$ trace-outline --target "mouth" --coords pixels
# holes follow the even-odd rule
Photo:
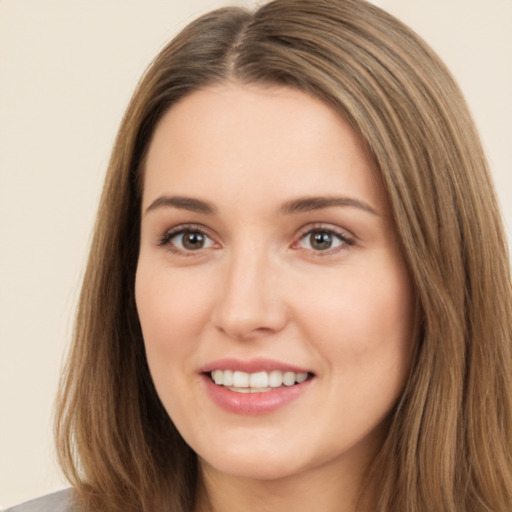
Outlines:
[[[308,390],[313,388],[316,375],[308,369],[277,360],[262,358],[243,360],[232,358],[226,358],[210,362],[199,370],[208,395],[215,404],[226,411],[232,413],[251,416],[272,413],[300,399],[299,397],[309,394]]]
[[[287,388],[301,384],[307,380],[313,378],[313,374],[309,372],[282,371],[278,370],[266,371],[259,371],[252,373],[238,370],[226,369],[215,369],[204,374],[216,385],[223,387],[233,392],[240,393],[266,393],[281,388]]]

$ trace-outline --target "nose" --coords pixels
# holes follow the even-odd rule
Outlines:
[[[243,253],[233,254],[226,263],[220,284],[218,298],[213,311],[212,319],[216,328],[231,338],[239,340],[248,340],[260,338],[276,333],[283,329],[289,319],[283,290],[279,284],[279,270],[267,255],[254,251],[243,251]]]

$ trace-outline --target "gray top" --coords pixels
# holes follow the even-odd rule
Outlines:
[[[61,491],[41,497],[7,509],[5,512],[73,512],[74,508],[72,499],[73,493],[73,489],[66,489]]]

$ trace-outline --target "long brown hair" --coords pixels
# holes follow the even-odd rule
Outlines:
[[[56,433],[61,464],[89,511],[191,511],[197,477],[196,456],[180,437],[159,401],[149,374],[134,299],[134,282],[138,251],[142,173],[145,155],[157,122],[174,103],[196,89],[230,80],[246,83],[275,84],[297,88],[322,99],[342,114],[367,143],[380,171],[403,251],[417,293],[419,309],[415,358],[408,382],[390,420],[389,434],[368,475],[378,492],[377,512],[506,512],[512,505],[512,290],[506,241],[487,165],[474,125],[458,87],[438,57],[418,36],[393,17],[363,0],[275,0],[253,13],[239,8],[226,8],[209,13],[187,26],[157,57],[140,82],[122,122],[108,170],[78,310],[73,344],[58,403]]]

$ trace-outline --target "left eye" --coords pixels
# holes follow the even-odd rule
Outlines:
[[[170,244],[179,250],[188,251],[195,251],[211,247],[215,242],[203,232],[198,230],[192,230],[188,229],[169,235],[166,243]]]
[[[302,247],[315,251],[326,251],[346,244],[350,245],[350,241],[341,235],[330,230],[320,229],[316,229],[307,232],[301,237],[299,242]]]

